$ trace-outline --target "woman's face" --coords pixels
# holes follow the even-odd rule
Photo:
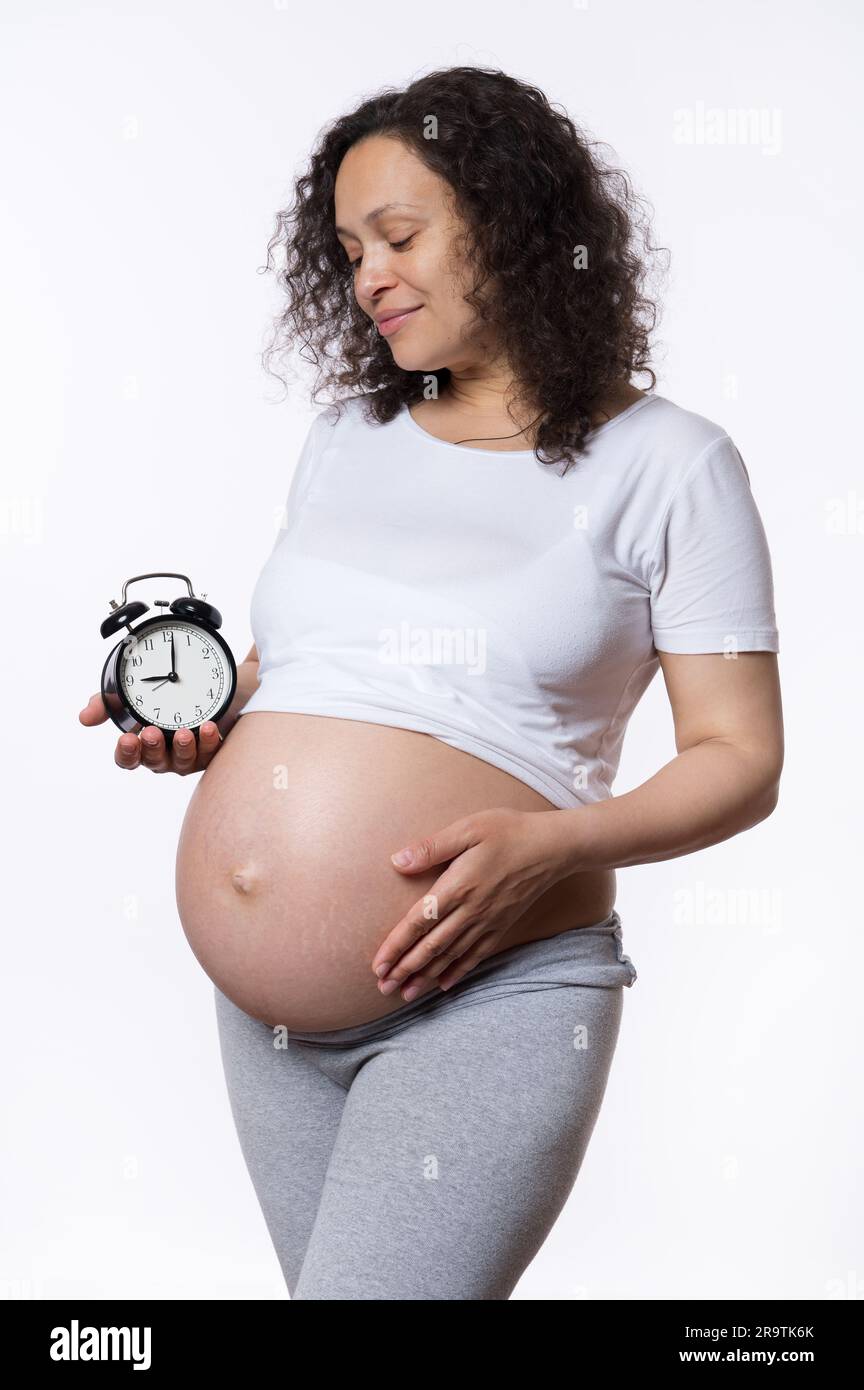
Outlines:
[[[487,355],[473,332],[474,312],[461,298],[471,284],[467,266],[457,258],[454,266],[454,239],[463,228],[452,209],[450,187],[399,140],[376,135],[359,142],[346,153],[338,171],[334,192],[336,232],[353,268],[355,296],[360,307],[377,322],[398,365],[406,371],[469,370]],[[388,326],[383,318],[399,310],[413,311]]]

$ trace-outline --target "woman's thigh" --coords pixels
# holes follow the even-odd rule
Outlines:
[[[576,1180],[601,1105],[618,1036],[622,1009],[623,987],[562,986],[500,992],[477,990],[446,1001],[394,1034],[341,1049],[317,1050],[321,1068],[350,1086],[321,1192],[319,1207],[294,1296],[301,1299],[380,1300],[505,1300],[547,1237]]]
[[[320,1071],[306,1051],[238,1008],[214,986],[219,1039],[229,1099],[241,1149],[289,1291],[295,1288],[316,1214],[328,1164],[346,1099],[345,1089]]]

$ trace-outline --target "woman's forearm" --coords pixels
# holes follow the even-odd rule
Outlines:
[[[224,738],[237,721],[240,710],[251,697],[260,683],[258,674],[259,664],[258,660],[247,660],[237,665],[237,684],[235,694],[225,714],[219,722],[221,734]]]
[[[643,784],[625,794],[580,807],[550,813],[550,833],[555,837],[559,861],[565,868],[562,876],[593,869],[609,869],[671,859],[720,842],[767,818],[777,804],[779,772],[752,751],[720,738],[707,740],[683,751]]]

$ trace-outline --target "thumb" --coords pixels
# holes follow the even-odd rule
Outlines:
[[[471,835],[470,822],[466,819],[460,819],[433,835],[412,843],[391,856],[391,862],[400,870],[407,873],[421,872],[434,865],[449,861],[461,854],[475,842],[475,837]]]
[[[79,713],[79,722],[85,725],[99,724],[108,720],[108,714],[101,695],[97,693],[91,696],[87,704]]]

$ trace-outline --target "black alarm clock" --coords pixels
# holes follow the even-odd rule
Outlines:
[[[120,606],[110,599],[111,613],[99,627],[103,639],[112,636],[125,627],[128,634],[111,650],[104,664],[101,680],[102,699],[107,713],[120,730],[137,732],[137,726],[151,725],[161,729],[169,746],[178,728],[198,729],[205,721],[218,721],[228,708],[235,694],[237,678],[235,659],[224,638],[217,633],[223,619],[217,609],[194,595],[189,578],[180,574],[160,572],[130,578],[123,586]],[[157,599],[154,604],[169,611],[131,626],[150,609],[141,601],[126,602],[127,588],[138,581],[162,577],[183,580],[189,594],[170,601]]]

